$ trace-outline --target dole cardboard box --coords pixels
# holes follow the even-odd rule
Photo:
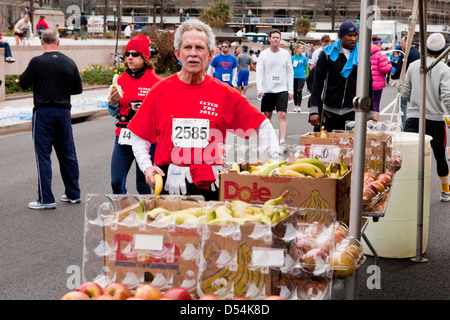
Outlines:
[[[199,210],[199,214],[203,214],[203,201],[198,197],[160,196],[140,201],[113,213],[103,219],[104,245],[104,261],[105,277],[115,282],[120,282],[128,286],[131,290],[136,289],[138,285],[148,281],[163,292],[172,287],[185,287],[195,297],[200,270],[199,265],[201,252],[204,224],[188,221],[164,220],[151,220],[151,212],[155,214],[162,209],[172,212],[186,209]],[[143,213],[148,213],[143,219],[138,216]]]
[[[354,132],[332,132],[327,134],[327,138],[321,138],[321,132],[310,132],[300,137],[300,145],[308,147],[305,151],[306,156],[311,158],[315,156],[326,163],[330,160],[334,161],[342,154],[344,158],[344,161],[348,164],[352,162],[354,136]],[[385,132],[372,132],[366,134],[366,164],[367,170],[371,170],[378,174],[385,171],[387,162],[389,162],[392,155],[392,135]]]
[[[326,209],[331,209],[336,210],[337,215],[336,220],[349,224],[350,203],[351,169],[342,177],[340,178],[313,178],[270,176],[264,176],[248,174],[241,174],[233,170],[228,170],[220,173],[219,201],[226,201],[239,200],[251,203],[263,204],[266,200],[277,198],[286,191],[290,191],[285,201],[288,206],[292,207]],[[241,170],[248,170],[250,163],[246,162],[239,164]]]

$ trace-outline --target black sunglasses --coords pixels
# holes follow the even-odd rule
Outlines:
[[[139,52],[126,52],[123,54],[127,57],[131,56],[130,55],[134,57],[137,57],[141,55]]]

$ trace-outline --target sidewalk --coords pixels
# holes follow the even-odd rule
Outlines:
[[[8,97],[6,101],[0,102],[0,136],[22,132],[31,131],[31,119],[33,104],[33,96],[31,95],[12,97]],[[77,119],[81,118],[90,119],[108,114],[107,108],[107,98],[109,91],[109,86],[99,86],[101,87],[84,88],[83,93],[79,95],[72,96],[72,119]],[[250,75],[248,87],[252,87],[256,85],[256,72],[250,72]]]
[[[31,131],[31,120],[33,104],[33,95],[25,95],[27,96],[12,97],[3,102],[0,102],[0,136],[22,132]],[[109,91],[109,86],[99,86],[101,87],[85,88],[82,94],[78,95],[72,96],[72,119],[83,118],[90,119],[109,114],[106,108],[107,104],[107,98]]]

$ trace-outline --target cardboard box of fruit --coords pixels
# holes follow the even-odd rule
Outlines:
[[[331,209],[303,208],[293,208],[285,204],[289,192],[284,192],[280,197],[268,200],[263,204],[250,204],[239,200],[222,202],[205,202],[201,197],[193,196],[179,197],[175,196],[89,195],[86,207],[82,281],[98,283],[104,290],[114,284],[120,283],[133,293],[143,284],[148,283],[164,293],[175,287],[185,288],[193,299],[205,296],[213,296],[219,299],[264,299],[275,295],[285,299],[329,299],[334,268],[333,255],[337,244],[348,238],[348,229],[339,227],[344,223],[336,221],[336,211]],[[117,291],[123,287],[115,285]],[[112,288],[109,295],[115,295]]]
[[[340,159],[341,163],[330,162],[326,164],[316,159],[306,158],[299,158],[290,163],[286,161],[270,161],[265,164],[244,162],[239,164],[235,163],[227,170],[220,174],[219,201],[226,201],[239,200],[251,203],[263,203],[269,199],[278,197],[286,191],[290,192],[286,200],[287,204],[292,207],[327,209],[337,210],[337,220],[342,221],[348,224],[350,207],[350,189],[351,169]]]
[[[354,133],[350,132],[332,132],[324,134],[323,132],[309,132],[300,137],[300,145],[310,147],[305,151],[308,157],[318,156],[323,162],[328,157],[343,155],[347,164],[352,163],[352,154],[354,138]],[[386,166],[391,160],[393,150],[392,135],[384,132],[374,132],[366,134],[366,165],[367,171],[373,171],[378,174],[386,171]]]

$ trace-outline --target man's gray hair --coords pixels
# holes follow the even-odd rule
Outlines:
[[[208,49],[213,51],[215,47],[215,36],[210,26],[199,20],[195,19],[191,19],[185,21],[177,28],[174,39],[174,46],[175,50],[180,50],[182,43],[182,37],[185,32],[194,29],[201,31],[206,33]]]
[[[47,44],[52,44],[56,43],[59,39],[59,33],[57,29],[53,28],[47,28],[42,32],[41,37],[42,41]]]

